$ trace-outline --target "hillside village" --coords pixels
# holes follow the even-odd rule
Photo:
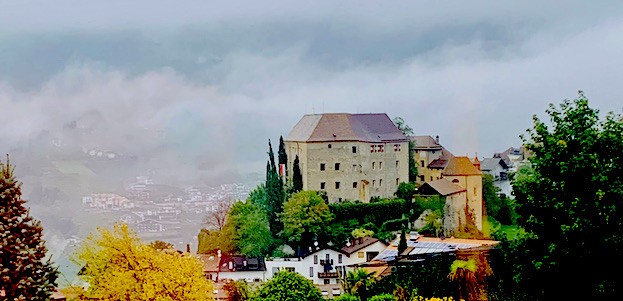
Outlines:
[[[234,250],[230,253],[220,249],[202,249],[200,236],[200,251],[206,277],[216,283],[215,293],[219,300],[228,300],[223,286],[230,281],[242,281],[255,285],[265,282],[280,270],[297,272],[313,282],[326,298],[334,298],[345,293],[344,286],[348,273],[359,269],[364,270],[381,279],[397,271],[397,267],[408,265],[419,266],[439,254],[455,257],[472,252],[487,254],[499,243],[483,232],[486,214],[483,198],[483,174],[490,174],[498,191],[507,184],[511,166],[519,166],[527,161],[514,157],[514,149],[486,158],[456,156],[440,144],[440,137],[408,135],[385,114],[305,114],[285,138],[279,152],[279,164],[274,168],[282,185],[292,192],[292,182],[300,182],[300,190],[317,192],[328,206],[366,206],[396,200],[400,188],[411,181],[413,189],[408,197],[400,203],[398,212],[377,212],[379,218],[369,225],[377,231],[385,226],[383,238],[371,231],[363,235],[351,235],[343,242],[319,239],[320,234],[310,233],[315,238],[304,251],[293,252],[294,244],[281,246],[291,252],[278,252],[282,256],[246,256]],[[427,216],[432,215],[431,207],[414,209],[418,202],[425,204],[440,203],[442,215],[431,221]],[[269,159],[266,186],[261,188],[268,190],[270,180],[271,164]],[[426,231],[432,224],[438,223],[436,231]],[[334,222],[341,222],[338,215]],[[398,247],[404,242],[407,247]]]

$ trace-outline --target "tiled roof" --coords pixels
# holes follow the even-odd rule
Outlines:
[[[500,165],[503,169],[508,169],[508,166],[505,161],[501,158],[484,158],[481,162],[481,170],[484,170],[489,171],[494,169],[496,165]]]
[[[333,113],[327,114],[304,115],[302,119],[298,122],[285,139],[287,141],[312,142],[345,141],[380,142],[407,141],[407,137],[398,129],[387,115],[383,113],[375,114],[360,114]]]
[[[428,193],[429,187],[431,188],[439,194],[443,196],[451,195],[457,193],[461,192],[466,191],[466,189],[445,179],[440,179],[429,182],[424,183],[419,189],[422,193]]]
[[[202,254],[198,254],[199,259],[203,262],[203,271],[206,272],[218,272],[219,270],[219,258],[213,255]]]
[[[459,157],[455,157],[450,160],[446,166],[443,171],[443,175],[453,176],[459,175],[463,176],[470,175],[482,175],[481,171],[476,167],[473,164],[469,158],[464,156]]]
[[[380,240],[370,237],[365,237],[358,239],[354,239],[350,246],[344,247],[343,246],[342,251],[350,255],[351,254],[355,252],[373,244]]]
[[[413,143],[413,149],[440,149],[442,148],[440,144],[431,136],[411,136],[410,139]]]
[[[439,159],[436,159],[430,162],[427,167],[430,168],[438,169],[442,169],[446,167],[450,159],[451,159],[455,156],[453,154],[443,147],[442,147],[441,151],[442,153]]]

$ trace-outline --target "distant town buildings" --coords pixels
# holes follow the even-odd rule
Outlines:
[[[394,124],[386,114],[354,114],[337,113],[333,114],[322,114],[306,115],[297,123],[284,140],[288,157],[288,170],[293,170],[293,162],[298,155],[303,179],[303,190],[325,191],[331,203],[345,200],[357,200],[368,203],[371,197],[392,198],[400,182],[408,182],[408,154],[409,148],[408,139]],[[289,173],[290,179],[293,173]]]

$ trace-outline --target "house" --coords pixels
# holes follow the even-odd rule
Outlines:
[[[303,257],[295,258],[277,258],[266,261],[267,269],[267,278],[271,277],[280,270],[284,269],[299,273],[312,281],[315,285],[339,285],[341,280],[347,272],[349,266],[362,263],[371,260],[388,247],[385,243],[375,238],[369,237],[365,237],[351,240],[345,247],[340,249],[326,248],[319,249]]]
[[[439,136],[434,137],[430,136],[413,136],[409,137],[411,144],[410,150],[412,153],[418,172],[418,176],[415,183],[421,184],[420,185],[427,181],[433,181],[441,178],[443,170],[454,155],[442,146],[439,142]]]
[[[217,276],[217,280],[221,281],[225,279],[236,280],[244,280],[248,282],[261,282],[266,280],[266,263],[262,257],[254,258],[244,256],[230,255],[223,255],[219,257],[219,267]]]
[[[386,114],[358,114],[335,113],[306,115],[297,123],[284,140],[288,157],[288,170],[293,170],[293,163],[297,155],[303,180],[303,190],[325,191],[330,202],[337,202],[347,199],[368,202],[371,197],[392,197],[400,182],[408,182],[408,139],[394,124]],[[292,173],[287,175],[291,179]]]
[[[418,194],[424,196],[439,196],[445,200],[443,225],[445,233],[449,236],[463,226],[469,218],[472,218],[474,223],[479,230],[482,230],[483,201],[482,196],[482,173],[473,163],[468,157],[453,157],[448,162],[442,173],[442,177],[440,179],[424,183],[418,190]]]
[[[509,167],[506,162],[501,158],[484,158],[481,162],[481,171],[488,174],[492,176],[494,181],[504,181],[508,179],[508,171]]]

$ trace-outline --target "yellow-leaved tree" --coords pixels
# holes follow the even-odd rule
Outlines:
[[[74,262],[82,266],[79,276],[88,284],[86,289],[81,297],[90,299],[105,300],[145,300],[166,301],[175,300],[203,301],[214,300],[212,296],[212,284],[204,277],[201,261],[191,254],[181,254],[174,249],[158,250],[147,245],[125,224],[115,224],[112,230],[99,227],[97,232],[89,235],[73,258]]]

